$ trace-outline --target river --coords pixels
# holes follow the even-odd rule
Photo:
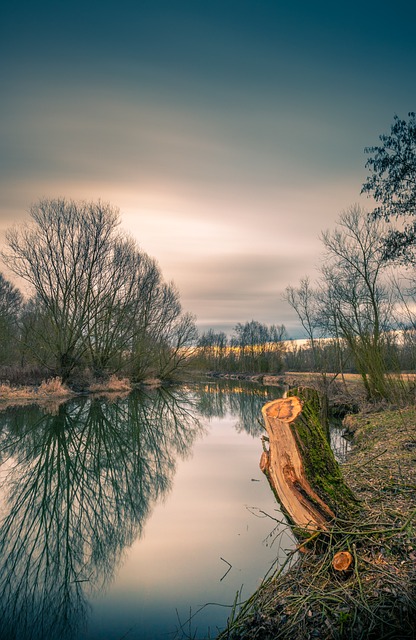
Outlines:
[[[60,405],[15,407],[0,411],[0,639],[5,640],[40,640],[46,638],[72,640],[150,640],[215,637],[225,625],[234,601],[247,599],[273,564],[283,562],[294,543],[265,478],[259,469],[262,436],[261,405],[281,394],[281,389],[231,381],[192,385],[177,388],[133,392],[125,398],[79,397]]]

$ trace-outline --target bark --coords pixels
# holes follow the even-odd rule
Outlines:
[[[323,430],[328,443],[330,442],[329,419],[329,406],[328,397],[325,393],[319,392],[315,389],[309,387],[300,386],[289,389],[286,395],[289,396],[297,396],[300,400],[306,411],[313,414],[318,419]]]
[[[264,406],[262,412],[269,439],[269,450],[263,452],[260,464],[261,469],[266,473],[272,488],[290,522],[301,536],[308,532],[328,530],[336,517],[350,518],[356,513],[358,504],[351,491],[344,482],[338,465],[333,454],[320,421],[316,393],[310,389],[307,394],[303,393],[303,401],[297,396],[271,401]]]

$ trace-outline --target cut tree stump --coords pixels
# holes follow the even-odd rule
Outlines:
[[[315,390],[309,389],[307,393],[303,392],[302,397],[292,396],[267,403],[262,410],[269,441],[269,450],[263,452],[259,466],[266,474],[273,490],[296,533],[302,536],[313,531],[327,531],[336,517],[351,519],[357,511],[358,503],[349,488],[344,482],[338,465],[329,444],[317,410],[318,404]]]
[[[348,551],[338,551],[334,556],[332,561],[332,565],[335,571],[340,572],[345,572],[351,569],[353,563],[353,559],[352,554]]]

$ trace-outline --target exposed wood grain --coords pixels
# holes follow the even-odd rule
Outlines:
[[[302,414],[302,403],[298,397],[294,396],[286,398],[275,400],[266,404],[262,410],[264,420],[269,439],[269,452],[263,452],[260,466],[267,475],[272,486],[284,510],[293,524],[306,531],[327,530],[330,522],[334,518],[334,514],[330,507],[319,497],[310,484],[306,477],[301,455],[293,431],[293,426]]]

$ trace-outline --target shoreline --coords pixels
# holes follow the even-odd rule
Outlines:
[[[100,383],[96,382],[89,385],[85,390],[77,391],[62,383],[59,377],[51,378],[38,385],[12,385],[5,383],[0,383],[0,410],[12,406],[20,406],[26,404],[36,404],[43,405],[46,403],[61,403],[75,397],[84,396],[111,395],[111,396],[128,394],[136,388],[145,388],[150,389],[159,388],[162,384],[161,380],[154,378],[150,378],[136,385],[131,383],[127,378],[118,378],[112,375],[109,379]]]
[[[362,504],[362,513],[359,521],[335,522],[329,541],[320,533],[298,544],[296,555],[289,555],[286,570],[274,572],[243,605],[228,628],[218,636],[218,640],[301,640],[305,638],[379,640],[386,638],[394,640],[415,640],[414,621],[416,617],[416,410],[414,406],[403,409],[387,409],[350,415],[343,422],[353,436],[352,447],[346,459],[340,466],[345,481]],[[333,571],[332,563],[334,552],[347,549],[354,555],[354,570],[340,575]]]

